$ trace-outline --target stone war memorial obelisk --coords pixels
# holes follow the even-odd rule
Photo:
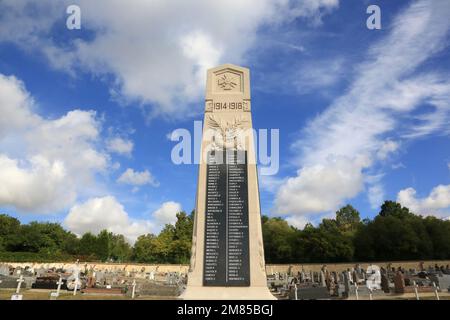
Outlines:
[[[180,297],[184,299],[243,299],[250,300],[275,299],[267,287],[265,267],[255,149],[252,128],[249,69],[227,64],[208,70],[207,75],[205,110],[198,180],[191,260],[186,289]]]

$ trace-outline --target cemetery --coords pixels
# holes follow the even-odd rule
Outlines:
[[[450,261],[431,261],[425,262],[362,264],[308,265],[266,265],[267,287],[275,298],[281,300],[428,300],[450,300]],[[70,264],[0,263],[0,300],[26,300],[31,299],[46,300],[60,300],[118,299],[131,300],[180,299],[186,288],[187,280],[187,266],[171,265],[125,265],[82,263],[78,261]]]
[[[137,264],[82,262],[78,260],[68,263],[0,263],[0,300],[112,300],[156,300],[160,299],[201,300],[362,300],[423,299],[450,300],[450,261],[441,260],[407,261],[397,262],[349,263],[266,264],[265,246],[272,255],[277,249],[263,235],[257,169],[253,135],[246,135],[253,130],[252,123],[249,69],[229,64],[207,70],[204,123],[199,168],[195,214],[190,217],[178,215],[187,221],[188,236],[183,238],[192,238],[192,242],[186,242],[190,248],[190,264]],[[350,206],[336,213],[336,220],[324,220],[324,237],[337,232],[360,229],[359,213]],[[395,203],[386,201],[379,216],[398,216],[411,219],[416,219],[408,210]],[[20,229],[20,223],[3,215],[5,225],[15,225]],[[113,239],[113,235],[105,231],[100,239]],[[82,238],[79,243],[81,250],[90,245]],[[358,261],[348,256],[336,261]],[[331,247],[346,241],[332,240]],[[306,255],[296,258],[301,261],[308,261]],[[143,243],[141,249],[147,248],[148,243]],[[213,130],[215,135],[211,136],[208,131]],[[289,232],[295,232],[292,228],[287,227]],[[283,232],[276,237],[285,236]]]

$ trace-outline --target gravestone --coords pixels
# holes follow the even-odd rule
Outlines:
[[[303,269],[300,274],[300,282],[302,283],[306,281],[306,275]]]
[[[366,285],[370,290],[380,290],[381,288],[381,274],[379,266],[373,265],[369,265],[366,272],[367,276]]]
[[[389,279],[386,273],[382,273],[381,276],[381,287],[384,293],[390,293]]]
[[[17,267],[16,269],[15,267],[13,274],[14,276],[18,276],[22,275],[23,269],[22,267]]]
[[[398,271],[394,278],[395,292],[396,293],[402,294],[405,293],[405,282],[403,273],[400,271]]]
[[[431,275],[430,278],[431,281],[436,283],[437,286],[439,286],[440,290],[446,292],[450,291],[450,275],[443,274],[441,275]]]
[[[24,280],[22,275],[20,275],[19,279],[15,280],[17,281],[17,287],[15,292],[16,293],[11,296],[11,300],[21,300],[23,299],[23,295],[20,294],[20,292],[22,284],[25,280]]]
[[[322,287],[326,287],[325,273],[322,269],[320,272],[320,284]]]
[[[196,206],[191,259],[187,287],[182,295],[183,299],[275,299],[267,287],[261,224],[261,219],[257,172],[252,127],[249,69],[228,64],[208,70],[203,133],[200,155],[199,178],[196,199]]]
[[[43,268],[37,268],[39,269],[35,270],[35,273],[37,277],[41,277],[47,274],[47,270]]]
[[[97,271],[96,273],[95,271],[96,282],[102,285],[106,284],[105,283],[105,273],[101,271]]]
[[[9,276],[10,274],[9,270],[9,266],[7,265],[2,264],[1,266],[0,264],[0,275],[5,276]]]
[[[169,285],[159,282],[147,282],[149,281],[137,284],[135,293],[141,296],[147,296],[174,297],[180,295],[180,286],[176,285]]]
[[[309,286],[307,287],[301,287],[293,288],[289,293],[289,299],[294,300],[295,298],[293,297],[296,297],[298,301],[299,300],[311,300],[326,299],[330,299],[331,297],[330,293],[326,287],[321,287]]]
[[[345,272],[343,273],[344,281],[344,292],[343,296],[346,298],[348,298],[350,294],[351,283],[350,282],[350,272]]]
[[[16,288],[17,284],[17,277],[7,276],[1,276],[0,274],[0,288],[3,289],[9,289]]]

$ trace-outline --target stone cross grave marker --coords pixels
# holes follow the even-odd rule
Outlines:
[[[55,292],[51,292],[51,295],[50,296],[52,300],[55,300],[59,297],[60,293],[61,285],[63,284],[62,277],[60,274],[58,282],[56,283],[57,285],[57,291]]]
[[[21,300],[23,299],[23,295],[20,294],[21,287],[22,283],[26,280],[24,280],[22,275],[21,274],[19,279],[17,279],[17,281],[18,283],[15,294],[14,293],[11,297],[11,300]]]

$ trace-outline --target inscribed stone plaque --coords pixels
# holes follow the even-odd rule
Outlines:
[[[250,286],[249,248],[249,235],[248,228],[249,224],[248,211],[247,155],[246,151],[213,151],[208,153],[207,168],[207,178],[205,228],[205,241],[204,272],[203,285],[208,286]]]

